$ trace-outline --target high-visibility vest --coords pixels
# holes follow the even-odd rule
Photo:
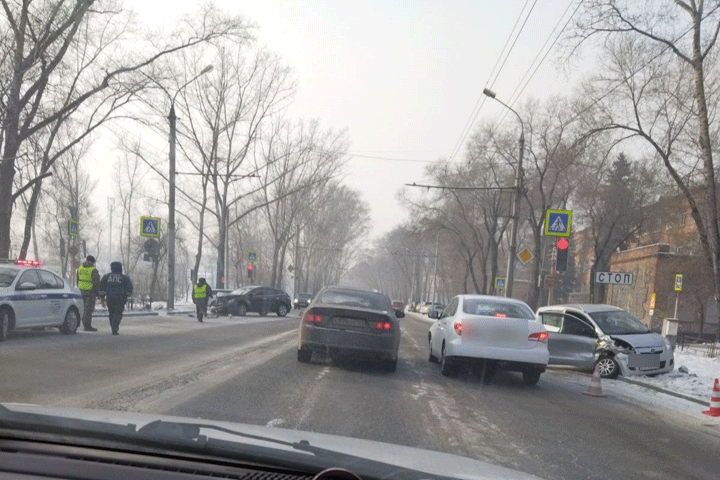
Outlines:
[[[193,298],[198,299],[203,299],[207,297],[207,284],[203,284],[202,286],[195,285],[193,288]]]
[[[89,267],[81,266],[78,269],[78,288],[83,291],[91,291],[94,289],[94,285],[92,275],[95,268],[94,266]]]

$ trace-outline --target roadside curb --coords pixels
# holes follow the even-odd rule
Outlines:
[[[701,400],[682,394],[661,388],[654,385],[645,384],[645,383],[633,380],[631,380],[621,376],[619,376],[615,379],[622,381],[626,383],[632,384],[646,388],[655,391],[696,403],[705,407],[709,407],[709,402],[705,402]]]

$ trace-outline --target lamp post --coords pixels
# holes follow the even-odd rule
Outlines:
[[[514,194],[511,206],[511,216],[512,222],[510,251],[509,255],[506,275],[507,279],[505,294],[506,297],[512,297],[515,268],[515,259],[517,252],[517,235],[519,219],[519,206],[522,189],[523,172],[522,167],[524,148],[524,127],[523,122],[519,114],[512,108],[503,102],[496,98],[496,94],[492,90],[485,88],[483,94],[493,99],[514,113],[520,122],[521,130],[519,141],[519,158],[516,173],[514,187]]]
[[[176,115],[174,107],[174,102],[178,94],[188,85],[204,74],[209,72],[213,69],[213,65],[207,65],[201,72],[181,86],[171,98],[171,105],[168,117],[170,125],[169,142],[169,205],[168,228],[168,293],[167,310],[174,310],[175,272],[175,235],[176,231],[175,220],[175,187],[176,161],[175,157],[176,137]]]

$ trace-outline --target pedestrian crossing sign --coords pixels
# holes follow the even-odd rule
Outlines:
[[[570,235],[572,218],[572,210],[547,210],[545,218],[544,236],[555,236],[566,237]]]
[[[507,277],[495,277],[495,289],[498,290],[505,289],[506,287],[507,281]]]
[[[140,236],[149,237],[153,237],[160,238],[160,218],[154,217],[141,217],[141,225]]]

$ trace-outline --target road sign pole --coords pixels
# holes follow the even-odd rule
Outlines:
[[[678,318],[679,297],[679,292],[676,292],[676,296],[674,308],[674,314],[673,318],[676,319]]]

